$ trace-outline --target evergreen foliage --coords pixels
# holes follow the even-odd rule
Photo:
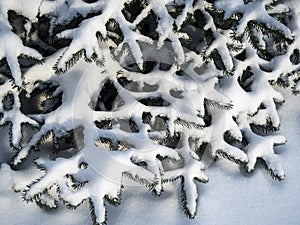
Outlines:
[[[208,183],[208,178],[203,171],[216,159],[221,157],[244,166],[249,173],[254,170],[257,161],[261,161],[272,178],[282,180],[286,176],[273,146],[285,144],[285,137],[276,134],[280,126],[277,109],[284,101],[282,94],[274,89],[275,85],[290,89],[295,93],[300,92],[300,10],[294,7],[292,1],[269,0],[231,0],[177,0],[171,1],[149,0],[94,0],[32,0],[28,3],[23,0],[0,0],[0,126],[10,126],[9,141],[14,156],[10,163],[17,179],[22,179],[18,174],[34,165],[44,173],[38,180],[25,180],[26,186],[14,190],[22,191],[24,200],[35,202],[43,208],[55,209],[61,201],[68,207],[74,209],[86,201],[90,204],[91,214],[95,224],[106,224],[106,204],[119,205],[126,178],[147,187],[157,195],[163,194],[164,184],[180,178],[184,213],[191,218],[195,217],[197,208],[197,182]],[[34,129],[29,133],[25,125]],[[212,161],[206,161],[204,154]]]

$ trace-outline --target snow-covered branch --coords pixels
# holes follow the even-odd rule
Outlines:
[[[116,1],[58,0],[35,0],[28,3],[24,0],[0,1],[0,107],[1,125],[10,125],[10,144],[16,153],[11,165],[17,170],[14,174],[17,178],[24,161],[30,166],[31,154],[39,156],[35,164],[43,171],[43,176],[33,182],[26,188],[15,188],[24,191],[24,199],[55,209],[59,200],[74,209],[84,201],[89,201],[93,219],[96,224],[106,223],[105,203],[119,204],[121,191],[128,178],[149,188],[158,195],[163,194],[165,183],[180,179],[182,186],[182,201],[186,214],[192,218],[196,215],[198,193],[196,180],[205,183],[209,181],[204,172],[216,159],[221,157],[242,165],[251,173],[260,158],[272,177],[281,180],[286,176],[273,146],[285,143],[285,138],[274,133],[280,129],[280,119],[276,108],[285,101],[274,85],[293,86],[294,92],[299,92],[300,37],[299,10],[293,8],[289,2],[282,4],[277,1],[266,0],[248,1],[236,0],[232,1],[150,0],[140,1],[120,0]],[[48,150],[59,153],[52,157],[36,151],[42,149],[46,140],[54,145]],[[25,142],[24,124],[29,124],[35,128]]]

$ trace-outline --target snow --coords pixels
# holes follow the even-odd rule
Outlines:
[[[142,51],[138,42],[142,42],[152,44],[153,40],[150,38],[141,34],[135,30],[139,22],[140,22],[149,14],[151,9],[152,9],[159,19],[156,31],[159,33],[159,39],[157,43],[158,48],[161,48],[165,41],[169,39],[176,54],[176,60],[179,65],[183,64],[185,59],[184,52],[179,40],[179,38],[186,37],[188,36],[182,32],[174,33],[173,30],[173,23],[176,22],[179,30],[188,13],[192,8],[192,1],[187,2],[181,15],[176,21],[169,14],[164,4],[161,4],[161,1],[155,0],[149,1],[148,5],[136,19],[132,23],[126,20],[126,19],[121,11],[124,7],[125,0],[112,1],[108,1],[103,5],[101,1],[95,4],[94,9],[91,4],[87,4],[80,0],[71,0],[67,1],[58,1],[55,6],[51,2],[41,6],[41,12],[48,16],[54,16],[58,18],[53,24],[63,24],[69,21],[73,18],[79,15],[85,16],[87,12],[102,11],[101,15],[86,19],[76,28],[64,31],[57,35],[60,38],[71,38],[72,40],[71,44],[65,51],[58,64],[58,69],[62,70],[66,70],[66,64],[72,57],[76,53],[84,49],[87,57],[87,58],[91,58],[94,52],[99,59],[102,59],[101,55],[101,51],[98,45],[98,40],[95,34],[99,31],[103,38],[107,38],[107,31],[105,26],[109,19],[114,19],[118,24],[122,32],[124,39],[117,49],[117,52],[123,51],[124,43],[128,45],[133,56],[140,69],[143,69],[143,56]]]
[[[34,20],[38,12],[38,10],[41,0],[34,0],[29,3],[25,3],[25,0],[17,0],[13,2],[6,0],[2,0],[0,3],[0,59],[5,57],[10,69],[16,85],[21,86],[22,83],[21,76],[22,75],[20,66],[18,60],[18,56],[23,55],[30,56],[41,60],[42,58],[40,53],[34,49],[24,46],[19,36],[12,32],[12,27],[8,21],[8,10],[22,11],[23,15],[27,17],[29,21]],[[15,46],[12,48],[9,46]],[[23,6],[26,4],[26,7]]]
[[[17,202],[20,208],[24,208],[20,195],[11,193],[9,187],[23,191],[22,196],[24,200],[55,209],[60,199],[69,207],[76,207],[89,199],[94,221],[101,223],[105,221],[106,211],[108,207],[108,223],[124,224],[123,217],[128,218],[128,223],[145,224],[143,214],[151,224],[206,224],[217,223],[243,224],[252,222],[251,218],[274,208],[277,202],[285,202],[290,191],[296,196],[297,179],[277,183],[266,176],[258,162],[260,157],[264,161],[274,178],[281,180],[295,171],[299,157],[289,158],[291,149],[296,149],[296,143],[273,149],[274,145],[283,144],[286,140],[284,136],[297,139],[296,135],[290,133],[290,116],[281,123],[287,128],[274,135],[263,135],[251,128],[249,124],[266,126],[269,122],[276,129],[281,125],[275,102],[283,102],[283,96],[270,85],[283,73],[299,67],[291,63],[289,57],[299,45],[299,29],[295,31],[296,41],[287,48],[287,54],[274,56],[269,62],[259,57],[255,48],[244,35],[242,48],[246,51],[246,60],[235,58],[230,47],[232,40],[229,36],[229,30],[224,30],[214,24],[213,19],[202,3],[193,8],[192,1],[176,1],[184,7],[180,16],[175,19],[168,12],[171,1],[148,0],[148,5],[134,23],[129,22],[121,12],[124,7],[125,0],[100,2],[89,4],[79,0],[62,0],[46,2],[45,7],[37,0],[33,10],[25,9],[24,14],[29,20],[24,26],[28,31],[37,14],[52,17],[50,31],[57,25],[62,25],[80,15],[101,11],[100,15],[83,20],[77,28],[62,31],[57,37],[73,39],[68,47],[48,58],[43,66],[37,65],[23,72],[17,59],[20,55],[28,55],[41,60],[41,55],[35,50],[24,46],[19,36],[15,34],[7,20],[7,10],[20,8],[25,0],[19,0],[10,4],[5,0],[0,3],[0,58],[5,58],[12,74],[14,84],[28,89],[30,93],[34,89],[36,80],[49,80],[59,86],[53,95],[62,94],[62,104],[56,109],[48,113],[37,115],[25,115],[21,110],[20,90],[13,88],[8,80],[4,81],[1,97],[11,93],[14,102],[9,110],[4,109],[2,122],[12,122],[9,140],[11,148],[21,148],[12,161],[14,166],[28,169],[13,172],[6,164],[2,164],[0,175],[3,179],[2,192]],[[144,50],[138,42],[153,44],[153,40],[138,32],[137,25],[151,10],[157,17],[157,52],[163,49],[166,40],[170,40],[176,65],[168,71],[161,70],[158,66],[145,76],[122,68],[112,57],[106,44],[95,35],[97,31],[107,38],[106,21],[115,20],[124,36],[122,43],[115,49],[118,54],[123,52],[127,44],[135,61],[142,70],[144,60],[151,60],[150,52]],[[217,9],[225,10],[225,19],[237,13],[243,13],[236,34],[242,34],[250,21],[263,22],[267,28],[277,29],[280,34],[291,40],[293,27],[300,28],[295,20],[290,29],[269,15],[265,6],[271,1],[256,1],[245,4],[241,0],[229,5],[223,0],[219,0],[216,5]],[[42,137],[51,132],[55,139],[70,133],[70,129],[83,129],[79,151],[69,158],[59,157],[54,160],[41,149],[36,164],[48,172],[41,178],[35,177],[35,170],[29,170],[23,160],[39,149]],[[175,32],[174,23],[180,28],[189,10],[199,7],[208,21],[204,29],[210,29],[214,38],[213,42],[199,53],[185,55],[179,39],[188,35]],[[102,102],[101,111],[96,112],[97,98],[103,98],[100,89],[110,81],[119,97],[109,113]],[[216,50],[219,54],[229,76],[220,76],[221,71],[210,61],[206,67],[200,58],[202,53],[210,58]],[[164,201],[158,202],[145,193],[145,189],[126,181],[123,174],[154,188]],[[123,184],[127,188],[124,197],[139,194],[143,197],[128,198],[129,204],[122,204],[120,212],[108,206],[108,200],[117,204]],[[23,147],[23,123],[41,126]],[[81,60],[73,65],[78,55],[91,59],[95,57],[102,62],[105,58],[105,65],[100,68]],[[107,146],[94,146],[100,137],[111,140],[110,150],[116,150],[120,142],[126,147],[120,151],[107,151]],[[300,112],[293,103],[295,97],[286,94],[290,106],[280,110],[282,117],[291,112]],[[163,143],[166,134],[173,135],[178,133],[180,137],[175,149]],[[136,133],[123,130],[120,120],[132,120],[137,128]],[[202,162],[196,152],[204,143],[208,143],[203,159],[211,156],[209,161]],[[246,170],[223,160],[216,160],[220,155],[237,162],[246,163]],[[155,131],[155,120],[163,116],[167,118],[162,131]],[[269,48],[273,41],[263,38],[263,32],[256,31],[257,39]],[[164,101],[160,107],[141,101],[150,98],[160,98]],[[117,79],[119,75],[136,85],[136,90],[132,90]],[[6,224],[24,224],[24,222],[4,214]],[[224,135],[229,130],[239,143],[226,143]],[[287,212],[281,208],[276,209],[265,219],[272,219]],[[198,210],[197,220],[188,221],[181,211],[180,200],[184,203],[184,212],[192,219]],[[177,76],[176,72],[185,61],[188,73]],[[98,121],[109,120],[111,128],[96,126]],[[42,223],[38,210],[29,223]],[[142,123],[144,112],[153,116],[149,124]],[[202,64],[205,75],[196,74],[197,62]],[[5,149],[1,154],[1,161],[11,162]],[[58,61],[55,65],[61,76],[55,76],[52,67],[56,57]],[[212,117],[210,122],[197,116],[207,114]],[[26,209],[36,211],[37,207],[30,203]],[[64,212],[57,220],[69,220]],[[155,90],[146,91],[146,85],[156,86]],[[172,96],[171,91],[180,91],[180,97]],[[252,176],[246,175],[245,170],[254,171]],[[242,147],[241,140],[246,140],[248,146]],[[56,215],[66,210],[61,206]],[[165,162],[165,158],[173,162],[172,166]],[[85,202],[81,209],[86,212],[87,206]],[[285,163],[292,166],[283,171]],[[208,176],[212,181],[207,185],[199,184],[208,182]],[[10,201],[3,196],[3,204]],[[263,68],[276,68],[271,72]],[[299,10],[293,10],[294,15],[299,14]],[[296,91],[300,85],[295,80]],[[285,223],[280,217],[275,221]],[[148,213],[149,208],[157,215]],[[87,161],[89,166],[80,166]],[[8,212],[19,213],[9,208]],[[292,210],[293,219],[298,219]],[[173,184],[162,184],[176,180]],[[286,10],[281,7],[273,10]],[[91,223],[90,219],[82,223]],[[83,221],[71,221],[75,224]],[[269,222],[259,221],[265,225]],[[44,74],[37,78],[38,73]],[[299,123],[293,122],[294,127]],[[74,148],[67,149],[74,152]]]
[[[262,224],[267,225],[300,224],[300,215],[298,211],[300,207],[299,166],[300,156],[298,146],[298,135],[300,131],[300,108],[294,103],[300,101],[300,96],[293,96],[287,91],[283,91],[286,101],[279,111],[281,119],[281,129],[280,133],[286,136],[288,140],[286,144],[277,148],[282,163],[285,169],[286,177],[284,181],[273,181],[259,164],[251,176],[247,174],[235,164],[230,164],[225,160],[221,159],[216,161],[205,172],[210,178],[209,184],[197,184],[198,192],[198,211],[196,217],[192,220],[187,219],[183,214],[180,202],[180,180],[165,185],[165,190],[160,197],[153,196],[144,188],[137,186],[126,186],[123,192],[121,205],[117,207],[107,206],[108,224],[115,225],[120,224],[124,225],[141,224],[150,225],[155,224],[194,225],[198,224],[205,225],[215,224],[230,225],[249,225]],[[85,203],[73,211],[68,209],[61,205],[54,211],[46,211],[40,208],[34,203],[26,203],[22,201],[20,193],[15,193],[11,187],[12,181],[9,175],[11,171],[6,164],[2,164],[0,172],[0,220],[2,224],[13,225],[43,225],[62,224],[67,225],[92,224],[87,203]]]
[[[268,14],[265,8],[266,4],[270,4],[270,1],[264,1],[266,0],[259,1],[255,1],[244,4],[242,0],[235,1],[231,1],[235,3],[228,4],[228,1],[222,0],[218,0],[216,3],[216,7],[221,10],[225,11],[224,19],[228,19],[231,16],[236,13],[242,13],[243,16],[237,29],[237,33],[240,34],[244,32],[249,21],[253,21],[265,23],[268,28],[277,30],[283,33],[287,38],[292,39],[292,34],[288,27],[287,27],[272,17]]]

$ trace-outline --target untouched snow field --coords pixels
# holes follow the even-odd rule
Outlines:
[[[180,185],[176,183],[167,185],[163,194],[159,197],[152,196],[146,188],[132,187],[126,187],[122,196],[122,204],[118,207],[108,206],[108,225],[188,225],[284,225],[300,225],[300,183],[299,179],[300,169],[300,109],[299,105],[300,97],[291,95],[288,91],[283,91],[286,101],[279,111],[281,119],[281,128],[279,133],[285,135],[287,139],[287,144],[276,148],[285,171],[287,177],[281,182],[272,180],[263,168],[259,164],[252,175],[247,174],[235,164],[219,160],[211,165],[206,172],[210,179],[208,184],[198,184],[199,194],[198,214],[194,220],[187,219],[182,210],[180,202]],[[88,204],[84,204],[76,210],[70,210],[61,204],[57,211],[47,211],[40,208],[34,203],[26,203],[22,201],[20,193],[15,193],[11,188],[12,182],[9,176],[9,171],[6,165],[2,165],[0,172],[0,225],[51,225],[55,224],[64,225],[87,225],[92,223],[89,213]],[[5,155],[1,153],[2,161]]]

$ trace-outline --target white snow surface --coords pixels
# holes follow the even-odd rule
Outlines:
[[[198,193],[198,212],[194,220],[189,220],[182,211],[180,200],[180,186],[178,181],[166,185],[165,190],[160,197],[152,196],[147,189],[136,186],[126,186],[122,196],[122,201],[120,207],[107,206],[108,224],[113,225],[138,225],[142,224],[149,225],[156,224],[167,225],[192,225],[196,224],[205,225],[252,225],[256,224],[271,225],[280,225],[284,224],[295,225],[300,224],[300,216],[299,212],[300,204],[299,168],[300,156],[299,150],[300,118],[300,108],[295,103],[300,100],[300,96],[294,96],[285,90],[283,94],[286,100],[279,112],[281,119],[281,127],[280,134],[287,136],[287,143],[275,149],[279,155],[287,177],[281,182],[273,181],[260,164],[251,176],[247,174],[235,164],[221,159],[216,161],[206,170],[206,174],[211,178],[208,184],[197,183]],[[0,218],[1,224],[10,225],[49,225],[56,224],[67,225],[92,224],[87,203],[85,203],[75,210],[69,210],[60,204],[58,209],[53,211],[47,211],[38,207],[35,203],[27,203],[22,201],[21,194],[13,191],[10,175],[11,171],[6,164],[2,164],[0,171]],[[8,155],[0,155],[2,161]],[[5,149],[5,143],[0,145]],[[4,134],[1,139],[6,139]]]

